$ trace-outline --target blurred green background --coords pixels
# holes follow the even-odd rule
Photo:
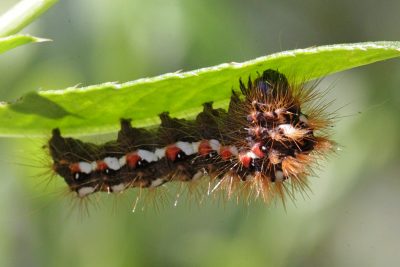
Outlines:
[[[32,139],[0,139],[0,214],[0,266],[279,266],[400,266],[400,260],[400,176],[400,118],[400,60],[391,60],[340,73],[326,78],[321,85],[321,89],[334,85],[327,100],[336,99],[332,109],[341,108],[334,138],[343,149],[332,157],[311,180],[312,193],[306,198],[299,197],[295,204],[289,203],[286,213],[280,205],[268,207],[261,205],[243,206],[208,203],[187,207],[183,198],[176,208],[169,202],[158,211],[131,212],[134,194],[132,189],[119,199],[105,194],[90,205],[90,215],[86,216],[61,193],[66,188],[60,178],[47,185],[38,165],[45,164],[40,147],[46,140]],[[335,43],[400,39],[399,1],[289,1],[235,1],[89,0],[61,1],[24,31],[42,37],[54,39],[51,43],[34,44],[15,49],[0,56],[0,100],[14,100],[27,91],[118,81],[122,82],[179,70],[190,70],[231,61],[238,62],[279,51]],[[11,7],[16,1],[1,0],[0,13]]]

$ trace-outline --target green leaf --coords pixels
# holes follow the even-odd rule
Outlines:
[[[19,46],[30,43],[41,42],[50,41],[49,39],[45,39],[31,36],[30,35],[26,35],[18,34],[19,35],[14,35],[2,38],[0,38],[0,54]]]
[[[226,106],[232,89],[238,87],[238,78],[247,79],[248,75],[254,76],[269,68],[277,69],[286,74],[304,79],[318,78],[336,72],[379,61],[400,56],[400,42],[371,42],[365,43],[347,44],[324,46],[288,51],[274,54],[241,63],[227,63],[216,66],[180,73],[171,73],[151,78],[146,78],[120,84],[112,82],[80,88],[69,88],[62,90],[41,91],[29,93],[14,103],[0,105],[0,135],[7,136],[48,136],[52,128],[59,127],[64,134],[82,135],[95,134],[118,131],[120,118],[132,118],[134,126],[147,126],[157,123],[157,114],[167,110],[173,115],[179,115],[185,117],[192,116],[201,109],[201,104],[208,101],[214,101],[220,106]]]

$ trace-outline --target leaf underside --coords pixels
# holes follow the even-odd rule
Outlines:
[[[41,91],[28,93],[16,102],[0,104],[0,136],[24,137],[29,136],[48,136],[51,129],[58,127],[64,134],[73,135],[90,135],[118,131],[120,118],[132,118],[133,126],[150,126],[158,123],[157,116],[160,112],[168,111],[174,116],[189,117],[201,110],[201,105],[206,102],[213,101],[219,106],[226,106],[232,89],[238,87],[238,80],[241,76],[245,81],[249,76],[253,77],[269,68],[276,69],[290,77],[295,77],[305,81],[325,76],[332,73],[400,56],[400,42],[370,42],[364,43],[333,45],[308,48],[282,52],[240,63],[227,63],[216,66],[185,72],[170,73],[151,78],[145,78],[124,83],[107,83],[80,88],[73,87],[62,90]]]

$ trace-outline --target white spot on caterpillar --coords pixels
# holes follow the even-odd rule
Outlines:
[[[80,172],[88,174],[91,173],[92,169],[92,165],[90,163],[86,162],[80,162],[78,163],[80,171]]]
[[[219,141],[214,139],[210,139],[209,142],[209,144],[212,149],[212,150],[216,151],[220,151],[220,148],[221,146]]]
[[[282,124],[278,126],[280,130],[281,129],[282,129],[285,135],[288,136],[292,135],[296,132],[296,128],[294,127],[290,124]]]
[[[81,198],[94,192],[95,190],[95,188],[93,187],[83,187],[79,189],[78,192],[79,197],[81,197]]]
[[[97,167],[97,163],[98,162],[95,161],[91,162],[91,166],[93,172],[94,171],[96,170],[98,166]]]
[[[141,159],[146,161],[150,163],[150,162],[157,161],[158,159],[156,154],[152,152],[145,150],[140,149],[136,151],[137,154]]]
[[[246,154],[247,157],[249,157],[253,159],[259,158],[254,152],[250,151],[249,150]]]
[[[156,178],[158,179],[153,180],[151,183],[150,187],[155,187],[159,186],[164,183],[164,179],[160,178]]]
[[[125,155],[118,160],[121,167],[124,167],[122,166],[126,165],[126,156]]]
[[[194,153],[198,153],[198,149],[199,149],[200,142],[194,142],[192,143],[191,143]]]
[[[290,124],[282,124],[277,127],[282,130],[283,130],[285,136],[292,139],[298,139],[302,138],[307,134],[308,130],[300,129],[298,129],[294,127]]]
[[[236,146],[230,146],[229,149],[232,154],[232,155],[237,156],[238,156],[238,148],[237,150]]]
[[[284,177],[284,175],[282,171],[275,171],[275,175],[276,181],[280,182],[283,181]]]
[[[158,159],[160,159],[166,156],[165,155],[166,148],[165,147],[163,148],[157,148],[154,153]]]
[[[189,156],[190,155],[194,154],[195,153],[191,144],[191,143],[179,141],[175,143],[175,146],[181,149],[185,154]]]
[[[115,170],[119,170],[120,168],[119,160],[117,158],[113,157],[105,157],[103,161],[105,162],[109,169]]]
[[[124,190],[125,189],[125,185],[124,183],[120,183],[122,184],[115,185],[111,187],[111,188],[114,193],[118,193]]]

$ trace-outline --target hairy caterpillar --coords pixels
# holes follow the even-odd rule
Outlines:
[[[284,201],[287,194],[290,198],[294,192],[304,190],[308,187],[307,178],[312,172],[313,164],[320,158],[325,156],[334,146],[334,142],[330,140],[328,130],[332,123],[331,117],[325,113],[325,107],[316,103],[317,94],[313,86],[290,83],[283,73],[270,69],[265,71],[253,81],[249,78],[246,85],[240,80],[240,93],[233,90],[228,110],[214,109],[211,103],[205,103],[203,111],[193,120],[171,118],[167,112],[160,114],[161,124],[155,129],[133,128],[129,119],[121,119],[121,126],[117,140],[98,145],[83,142],[76,139],[62,137],[59,129],[54,129],[48,145],[53,162],[53,170],[63,177],[69,188],[82,198],[99,191],[117,193],[133,187],[144,188],[157,187],[170,181],[183,181],[189,183],[194,180],[207,179],[209,183],[208,194],[219,190],[228,198],[254,198],[269,202],[277,197]]]

